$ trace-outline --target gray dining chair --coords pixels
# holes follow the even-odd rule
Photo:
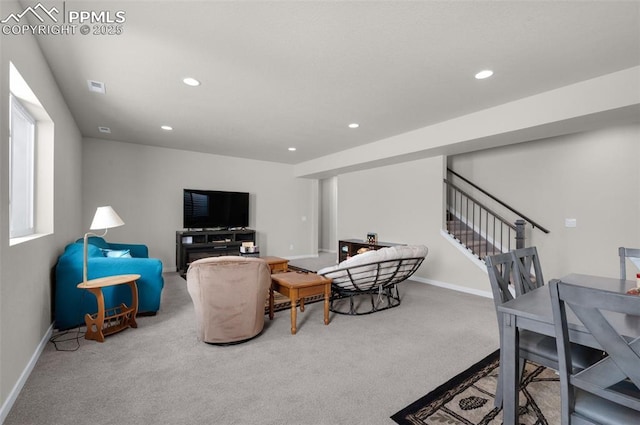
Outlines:
[[[511,300],[518,296],[517,292],[524,292],[510,289],[514,280],[515,268],[515,259],[511,252],[486,257],[485,261],[491,286],[498,324],[501,350],[503,337],[503,315],[498,310],[498,306]],[[519,372],[521,377],[527,360],[543,366],[558,370],[558,357],[555,338],[526,330],[520,330],[519,335]],[[603,357],[601,351],[575,344],[574,362],[575,368],[582,369]],[[495,399],[495,407],[501,407],[503,398],[501,373],[499,371]]]
[[[521,295],[543,286],[545,282],[543,276],[538,253],[536,246],[512,250],[511,255],[514,262],[514,285],[517,296]]]
[[[490,281],[497,318],[501,348],[502,347],[503,321],[503,315],[498,310],[498,306],[514,299],[515,291],[510,290],[514,268],[514,261],[510,252],[486,257],[485,261]],[[554,338],[542,335],[534,332],[523,330],[519,334],[520,350],[519,354],[520,360],[520,377],[527,359],[531,361],[557,370],[557,354]],[[495,407],[501,407],[503,398],[501,373],[499,372],[496,391],[495,402]]]
[[[620,267],[620,278],[626,280],[626,259],[630,257],[633,258],[640,258],[640,249],[635,248],[631,248],[619,247]]]
[[[561,389],[561,424],[640,424],[640,340],[639,335],[620,335],[606,318],[612,313],[621,313],[625,315],[625,320],[640,320],[640,297],[569,284],[556,279],[549,283],[559,357],[559,370]],[[573,352],[570,347],[567,315],[567,305],[608,355],[600,361],[581,371],[573,371],[567,366],[572,364]]]

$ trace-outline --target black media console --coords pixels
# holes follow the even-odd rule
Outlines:
[[[240,248],[243,242],[251,242],[256,243],[256,231],[248,229],[241,230],[226,230],[176,231],[176,266],[177,270],[181,275],[185,275],[190,263],[201,258],[230,255],[240,255]]]

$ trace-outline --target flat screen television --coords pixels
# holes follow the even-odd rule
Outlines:
[[[187,229],[206,228],[227,228],[248,227],[249,223],[249,193],[241,192],[217,191],[205,190],[183,189],[183,227]]]

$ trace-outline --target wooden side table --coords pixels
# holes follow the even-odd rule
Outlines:
[[[77,288],[85,289],[95,295],[97,302],[98,312],[94,314],[85,314],[86,329],[85,338],[95,340],[99,342],[104,342],[105,336],[115,333],[129,327],[137,328],[137,324],[135,318],[138,308],[138,294],[136,282],[141,276],[138,274],[130,274],[126,275],[118,275],[94,279],[77,284]],[[132,305],[129,307],[122,303],[117,307],[111,308],[105,311],[104,298],[102,288],[122,284],[126,284],[130,287],[132,295]]]
[[[283,258],[271,256],[266,256],[264,257],[259,257],[264,260],[266,260],[268,264],[272,273],[284,272],[288,271],[288,260]]]
[[[314,273],[294,272],[286,272],[282,273],[272,274],[272,283],[269,292],[269,318],[273,320],[274,312],[274,290],[288,297],[291,302],[291,333],[296,335],[297,327],[297,307],[299,301],[300,309],[304,313],[304,297],[316,295],[324,294],[324,324],[329,325],[329,306],[331,291],[331,284],[332,280]]]

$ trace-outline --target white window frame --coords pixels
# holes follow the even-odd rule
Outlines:
[[[15,238],[33,235],[35,231],[34,215],[35,211],[34,199],[35,189],[35,156],[36,122],[34,118],[14,95],[10,93],[10,175],[9,204],[10,238]],[[22,130],[27,131],[20,131],[16,126],[23,126]]]

